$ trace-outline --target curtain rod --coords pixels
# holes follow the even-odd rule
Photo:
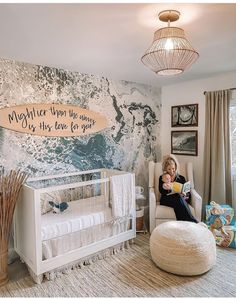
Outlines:
[[[231,88],[228,90],[236,90],[236,86],[235,88]],[[204,91],[204,95],[205,95],[207,91]]]

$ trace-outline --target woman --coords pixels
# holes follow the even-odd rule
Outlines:
[[[188,203],[190,200],[190,193],[186,194],[181,194],[177,193],[171,194],[171,188],[170,186],[167,190],[166,187],[164,190],[163,185],[162,176],[160,176],[159,181],[159,192],[161,193],[160,204],[163,205],[173,208],[176,216],[176,220],[189,221],[197,223],[199,223],[198,222],[192,214],[188,205]],[[176,158],[172,155],[168,155],[166,158],[165,156],[162,166],[163,173],[167,173],[169,174],[171,178],[171,182],[177,182],[183,184],[187,181],[186,180],[183,176],[178,173],[178,162]]]

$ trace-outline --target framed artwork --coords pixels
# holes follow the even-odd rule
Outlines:
[[[171,106],[171,126],[174,127],[196,126],[198,126],[198,104],[191,104],[187,105]]]
[[[197,130],[194,130],[190,131],[171,131],[171,153],[173,154],[180,155],[184,155],[197,156],[198,154],[198,132]]]

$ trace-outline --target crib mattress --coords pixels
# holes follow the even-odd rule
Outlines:
[[[109,207],[107,202],[103,196],[99,196],[73,201],[68,203],[69,207],[63,213],[57,214],[52,212],[42,215],[41,220],[41,235],[42,241],[44,241],[56,238],[80,231],[108,222],[112,220],[112,211]]]

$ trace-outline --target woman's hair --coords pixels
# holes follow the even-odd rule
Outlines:
[[[162,169],[165,174],[166,171],[168,166],[174,164],[175,164],[176,172],[177,174],[179,171],[179,165],[178,161],[174,155],[170,154],[163,157]]]

